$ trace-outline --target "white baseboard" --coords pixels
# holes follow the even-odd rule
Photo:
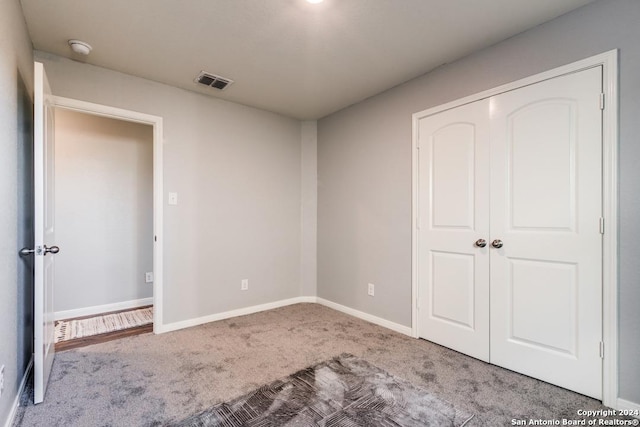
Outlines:
[[[316,297],[296,297],[289,299],[233,310],[201,317],[162,325],[157,325],[154,329],[154,333],[162,333],[174,331],[207,323],[250,314],[286,306],[301,303],[316,303]]]
[[[322,298],[311,296],[297,297],[259,305],[214,314],[172,323],[161,325],[155,325],[154,333],[162,333],[174,331],[207,323],[250,314],[295,304],[302,303],[317,303],[347,314],[412,337],[412,331],[411,327],[404,326],[373,315],[368,314],[339,304]]]
[[[317,303],[347,314],[392,330],[401,333],[405,335],[412,336],[412,328],[402,325],[390,321],[346,306],[318,297],[317,299]]]
[[[617,410],[623,410],[634,411],[633,413],[637,415],[631,415],[636,418],[640,419],[640,404],[622,399],[618,398],[617,401]]]
[[[21,397],[23,393],[26,386],[26,383],[32,368],[33,368],[33,356],[32,356],[26,369],[22,379],[12,406],[7,419],[3,427],[12,427],[17,413]]]
[[[79,317],[88,316],[110,312],[129,309],[147,305],[153,305],[153,297],[108,304],[75,309],[56,312],[54,314],[54,319],[57,320],[69,319]]]

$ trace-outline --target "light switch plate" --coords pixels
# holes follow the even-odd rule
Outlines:
[[[178,194],[175,192],[169,192],[168,195],[168,204],[171,205],[177,205],[178,203]]]

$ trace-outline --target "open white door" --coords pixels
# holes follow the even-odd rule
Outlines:
[[[54,255],[59,250],[54,244],[54,114],[51,102],[51,91],[44,70],[43,64],[35,62],[34,100],[34,229],[35,233],[34,318],[34,403],[39,403],[43,401],[54,357],[54,342],[55,334],[53,305]]]

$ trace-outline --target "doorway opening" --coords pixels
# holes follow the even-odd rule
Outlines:
[[[126,313],[104,315],[117,310],[133,309],[152,304],[153,258],[153,128],[148,125],[108,118],[65,109],[55,109],[55,130],[54,183],[56,240],[58,245],[64,248],[57,257],[54,278],[56,284],[53,295],[56,324],[56,350],[61,341],[74,340],[127,328],[137,324],[129,322]]]
[[[54,96],[56,135],[55,181],[57,236],[61,249],[57,262],[54,304],[56,323],[63,320],[56,332],[61,339],[55,349],[62,350],[151,331],[158,332],[162,322],[162,118],[101,105]]]

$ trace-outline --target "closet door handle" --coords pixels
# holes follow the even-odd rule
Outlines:
[[[23,248],[19,251],[19,255],[22,256],[26,256],[35,253],[35,249],[30,249],[26,247],[24,248]]]
[[[48,253],[55,254],[59,253],[60,250],[58,246],[55,246],[47,247],[45,244],[44,249],[44,255],[46,256]]]
[[[478,239],[475,243],[475,247],[476,246],[480,248],[484,248],[487,244],[486,240],[482,239]]]
[[[503,246],[503,242],[501,240],[497,239],[495,240],[493,240],[491,244],[493,248],[501,248]]]

